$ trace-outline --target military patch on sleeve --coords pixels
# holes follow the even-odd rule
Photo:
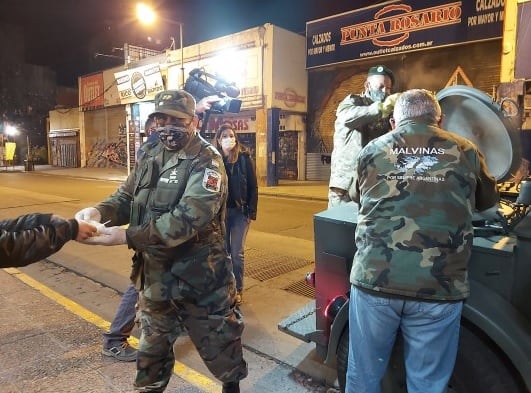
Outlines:
[[[220,173],[212,169],[206,167],[202,183],[203,187],[208,191],[213,192],[219,192],[221,187],[221,177]]]

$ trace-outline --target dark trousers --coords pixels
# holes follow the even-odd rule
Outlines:
[[[131,332],[134,328],[136,316],[136,304],[138,300],[138,292],[134,285],[131,283],[123,294],[122,298],[110,327],[110,331],[104,334],[104,347],[108,349],[119,346],[130,337]]]

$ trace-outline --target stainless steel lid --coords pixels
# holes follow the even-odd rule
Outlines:
[[[485,93],[477,89],[466,86],[457,85],[443,89],[435,95],[440,103],[443,114],[442,127],[446,130],[462,136],[475,143],[486,158],[487,165],[493,176],[500,182],[506,181],[515,173],[519,166],[521,157],[520,140],[518,132],[500,105]]]

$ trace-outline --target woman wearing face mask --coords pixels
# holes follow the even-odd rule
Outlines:
[[[258,196],[258,188],[254,162],[247,151],[240,143],[236,134],[230,124],[224,124],[217,130],[215,138],[215,145],[222,154],[228,178],[229,190],[227,204],[225,245],[228,253],[232,259],[234,273],[238,292],[237,303],[241,304],[242,300],[244,267],[244,246],[251,220],[256,220]]]

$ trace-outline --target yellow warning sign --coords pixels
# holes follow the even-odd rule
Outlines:
[[[447,87],[457,85],[466,85],[470,87],[473,87],[472,83],[463,70],[459,65],[449,79],[445,87]]]
[[[14,142],[6,142],[5,145],[5,160],[9,161],[14,159],[15,151],[16,147],[16,143]]]

